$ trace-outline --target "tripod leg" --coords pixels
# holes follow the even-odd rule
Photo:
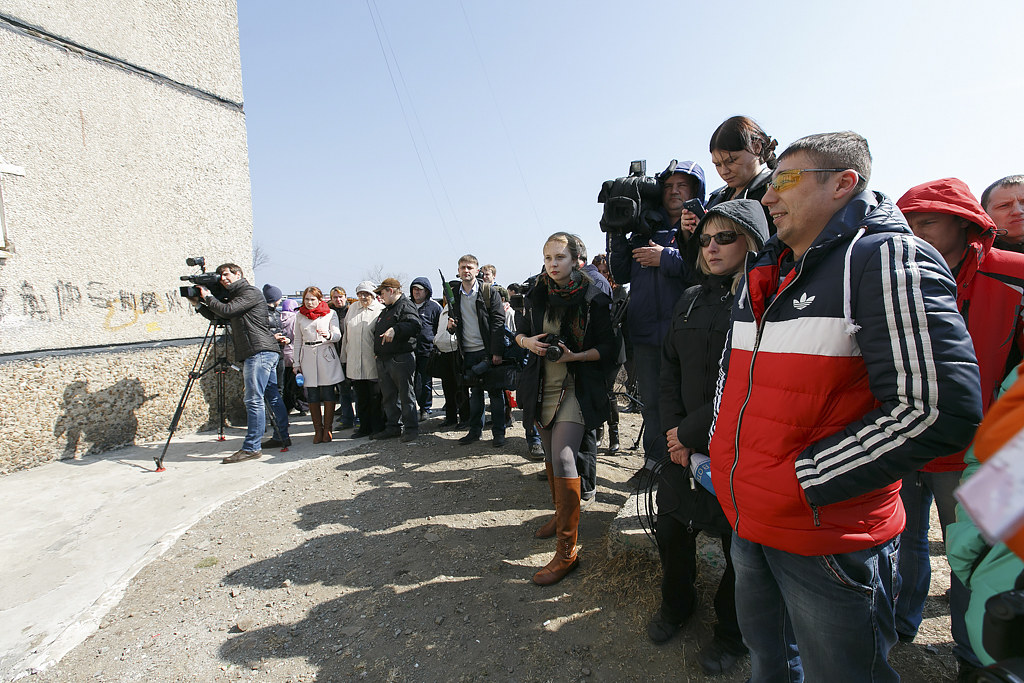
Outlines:
[[[185,407],[187,400],[196,381],[212,369],[201,370],[211,349],[216,343],[216,325],[211,322],[201,344],[192,368],[188,375],[188,379],[169,427],[169,435],[160,456],[154,458],[157,472],[165,471],[163,464],[164,459]]]
[[[645,429],[645,423],[642,423],[640,430],[630,450],[637,450],[642,440]]]

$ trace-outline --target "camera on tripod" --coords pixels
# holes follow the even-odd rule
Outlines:
[[[205,257],[186,257],[186,265],[193,267],[200,267],[202,272],[198,274],[180,277],[180,281],[187,281],[197,286],[183,286],[179,288],[180,296],[184,298],[201,298],[200,286],[206,287],[215,298],[223,301],[228,297],[228,292],[221,283],[219,274],[213,273],[207,273],[205,266]]]

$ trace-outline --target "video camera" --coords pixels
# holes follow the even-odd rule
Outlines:
[[[184,298],[201,298],[200,286],[206,287],[214,297],[224,302],[228,296],[228,292],[221,283],[219,274],[213,273],[207,273],[205,266],[205,257],[186,257],[186,265],[193,267],[200,267],[202,272],[198,274],[180,277],[180,281],[187,281],[197,286],[183,286],[179,288],[180,296]]]
[[[606,233],[624,236],[631,234],[648,239],[657,231],[665,228],[666,216],[659,210],[662,206],[662,184],[657,177],[646,176],[646,160],[638,160],[631,162],[628,176],[604,182],[598,196],[598,202],[604,205],[602,217],[599,224],[602,231]]]

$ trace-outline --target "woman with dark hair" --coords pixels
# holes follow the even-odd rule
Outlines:
[[[332,430],[335,406],[338,396],[336,385],[345,379],[341,363],[333,342],[341,341],[342,336],[337,315],[323,299],[321,290],[313,285],[303,291],[303,305],[299,309],[294,323],[295,363],[294,367],[296,374],[302,373],[314,430],[313,444],[333,440]]]
[[[707,277],[703,283],[686,289],[675,307],[670,329],[663,343],[660,400],[661,422],[666,431],[670,462],[661,467],[658,491],[656,536],[663,572],[661,609],[648,625],[648,636],[656,643],[666,643],[687,621],[696,608],[696,537],[700,531],[720,537],[727,565],[714,600],[717,619],[712,643],[701,648],[697,659],[707,673],[721,673],[731,668],[747,651],[742,641],[735,610],[735,576],[730,555],[732,530],[714,493],[694,479],[690,460],[696,465],[706,459],[720,359],[729,329],[733,301],[744,272],[744,263],[749,251],[759,251],[769,236],[767,222],[759,202],[743,198],[713,206],[698,225],[694,235],[701,245],[697,265]]]
[[[558,232],[549,237],[543,248],[545,269],[528,295],[530,305],[515,336],[516,343],[531,352],[519,386],[519,402],[522,407],[524,424],[537,424],[545,454],[547,475],[555,507],[555,516],[535,533],[538,538],[557,536],[555,557],[532,578],[539,585],[549,585],[559,581],[578,566],[577,533],[580,511],[581,481],[576,462],[585,431],[595,429],[608,419],[609,411],[605,380],[609,359],[614,360],[615,352],[610,320],[610,300],[579,267],[579,245],[576,238],[568,233]]]
[[[711,194],[705,207],[709,209],[723,202],[735,199],[750,199],[759,201],[764,196],[773,170],[778,164],[775,154],[777,143],[751,118],[744,116],[734,116],[722,123],[712,135],[709,148],[713,164],[726,185]],[[767,207],[763,207],[771,235],[776,232]]]
[[[615,341],[616,356],[608,370],[606,378],[606,385],[608,393],[610,413],[607,423],[608,427],[608,451],[612,453],[619,451],[619,414],[616,397],[614,391],[614,385],[620,370],[626,361],[626,348],[622,330],[622,323],[625,319],[625,308],[629,297],[628,292],[623,286],[616,283],[610,271],[607,254],[597,254],[591,262],[608,281],[612,291],[612,322]],[[597,441],[599,446],[602,440],[604,424],[598,430]]]

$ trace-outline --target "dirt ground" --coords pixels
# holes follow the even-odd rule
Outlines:
[[[646,622],[657,609],[660,577],[658,564],[636,553],[608,559],[605,548],[607,528],[628,495],[625,481],[643,461],[634,451],[599,457],[599,492],[580,517],[581,568],[554,587],[536,587],[529,579],[551,556],[555,541],[533,539],[533,531],[551,515],[549,487],[534,476],[543,465],[527,460],[521,423],[510,430],[507,446],[497,450],[486,440],[467,447],[455,443],[461,433],[436,431],[436,418],[423,425],[418,443],[366,442],[341,455],[315,460],[223,506],[187,532],[167,553],[140,572],[96,632],[55,666],[33,678],[44,681],[264,681],[276,683],[368,681],[745,681],[750,672],[746,662],[728,676],[705,677],[694,659],[697,647],[710,639],[711,589],[701,586],[702,606],[681,635],[657,647],[646,638]],[[925,621],[914,645],[897,644],[889,658],[906,682],[954,681],[947,602],[948,572],[940,539],[932,544],[934,575]],[[623,446],[631,446],[640,417],[623,414]],[[312,433],[307,417],[296,433]]]

